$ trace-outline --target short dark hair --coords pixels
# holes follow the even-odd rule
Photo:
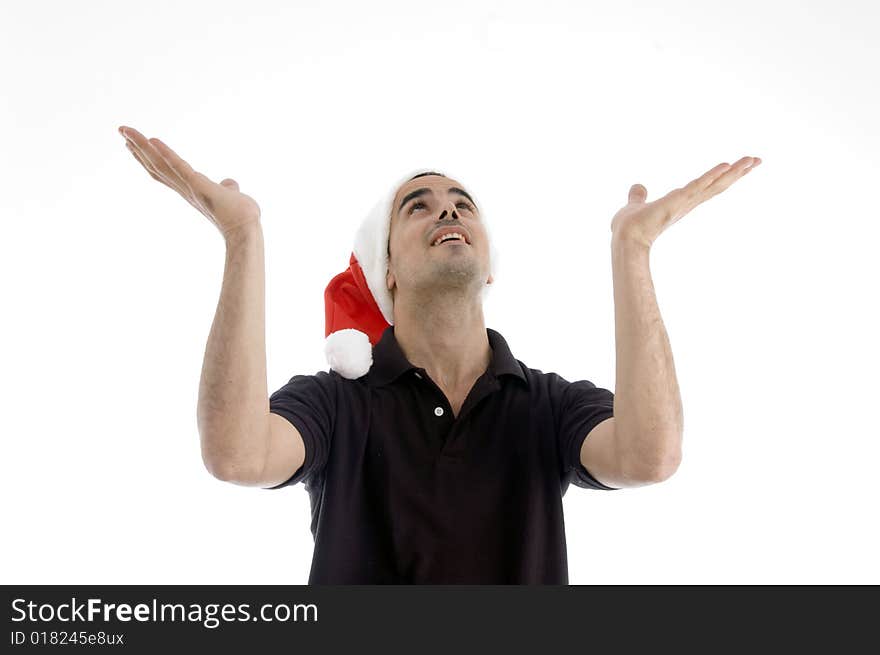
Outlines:
[[[448,177],[443,174],[438,172],[430,171],[426,172],[420,173],[410,178],[406,181],[412,181],[410,180],[416,179],[423,176],[434,175],[445,177]]]

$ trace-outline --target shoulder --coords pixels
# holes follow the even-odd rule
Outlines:
[[[325,402],[336,402],[355,387],[358,382],[346,379],[334,371],[321,370],[311,374],[295,374],[284,384],[270,395],[270,405],[287,400],[297,399],[308,400],[319,400]]]
[[[341,375],[336,371],[331,369],[329,370],[321,370],[311,374],[297,374],[290,378],[287,384],[292,384],[304,386],[311,386],[357,388],[367,385],[367,374],[356,379],[350,379]]]
[[[529,385],[532,395],[541,401],[556,407],[562,407],[577,404],[587,403],[592,404],[606,404],[613,402],[613,393],[609,390],[598,386],[589,379],[578,379],[570,380],[554,370],[546,372],[540,369],[530,368],[523,365],[523,370],[529,381]]]
[[[571,382],[558,373],[553,371],[545,371],[540,369],[529,367],[519,360],[517,360],[521,367],[532,389],[545,393],[560,393],[573,383]]]

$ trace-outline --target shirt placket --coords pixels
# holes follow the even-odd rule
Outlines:
[[[454,417],[451,407],[445,395],[439,387],[434,383],[422,368],[413,373],[422,383],[428,386],[431,400],[429,405],[436,425],[436,432],[440,437],[439,441],[441,445],[435,453],[438,457],[438,461],[459,460],[465,456],[467,447],[466,420],[473,408],[484,398],[501,386],[494,376],[487,372],[477,380],[464,402],[458,416]]]

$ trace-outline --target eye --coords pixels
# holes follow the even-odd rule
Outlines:
[[[463,201],[456,204],[458,205],[455,206],[462,206],[472,212],[474,211],[474,208],[468,203]]]
[[[418,201],[411,205],[409,212],[407,212],[411,214],[416,208],[417,207],[422,206],[420,207],[425,207],[425,206],[424,202]]]

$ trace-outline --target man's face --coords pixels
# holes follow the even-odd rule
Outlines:
[[[466,190],[456,180],[439,175],[427,175],[407,181],[398,189],[393,201],[389,245],[390,259],[386,282],[393,296],[402,287],[424,294],[452,289],[470,289],[476,292],[493,279],[489,273],[489,248],[488,237],[478,209]],[[433,245],[438,236],[456,231],[465,238]]]

